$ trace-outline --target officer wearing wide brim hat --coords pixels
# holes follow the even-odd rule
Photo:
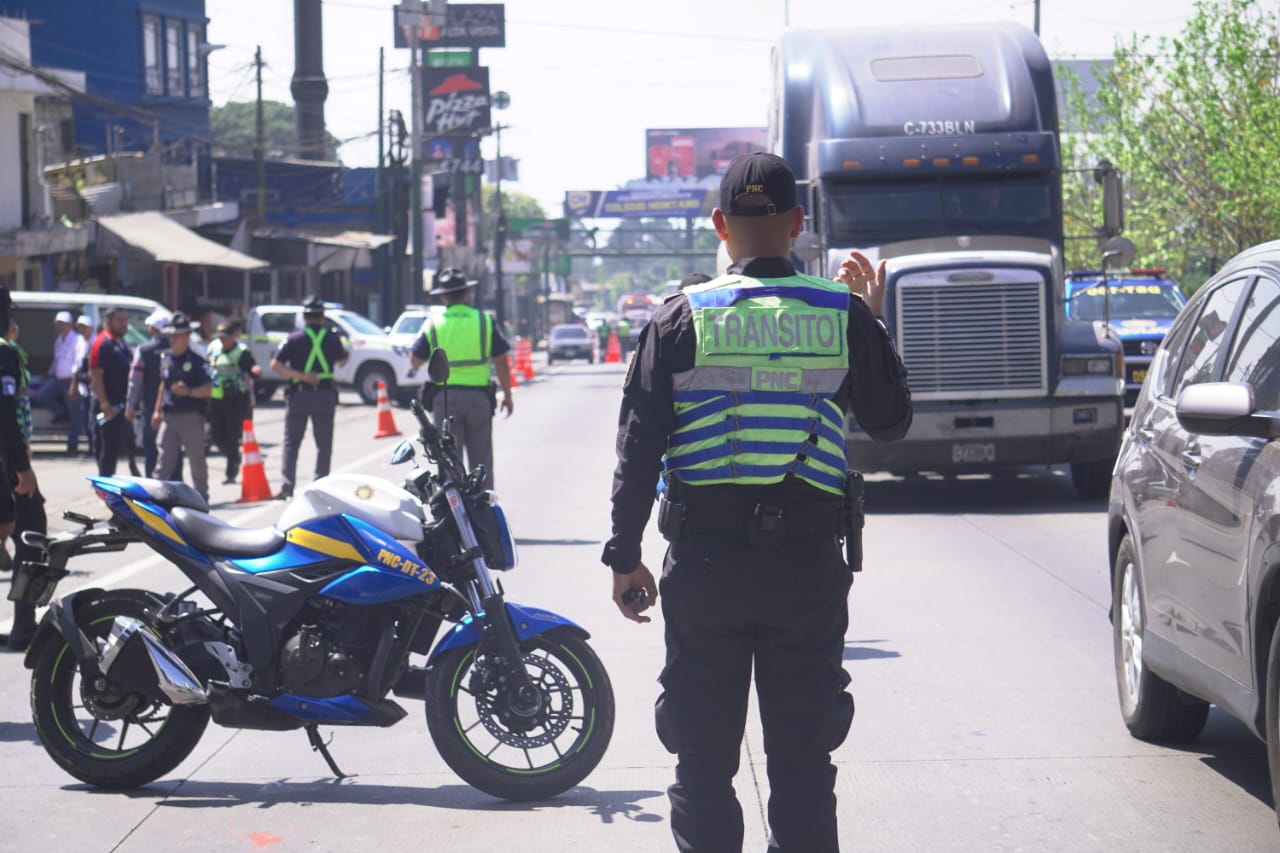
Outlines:
[[[660,741],[677,757],[675,783],[668,789],[673,833],[680,850],[741,850],[744,818],[731,786],[739,761],[753,671],[768,751],[769,821],[774,848],[824,853],[839,850],[831,753],[842,743],[852,722],[853,705],[842,666],[851,574],[838,543],[852,528],[844,440],[845,412],[853,412],[865,434],[876,440],[900,439],[911,425],[912,409],[903,366],[883,326],[847,285],[798,273],[789,259],[791,242],[805,226],[793,173],[782,158],[760,152],[734,159],[724,175],[712,221],[733,262],[725,276],[685,288],[662,304],[644,330],[624,383],[613,490],[612,533],[601,558],[613,571],[613,600],[626,617],[640,622],[660,590],[667,654],[655,714]],[[642,559],[641,544],[661,472],[658,528],[669,542],[660,587]]]
[[[290,381],[286,391],[285,437],[282,465],[282,486],[277,499],[290,499],[294,493],[298,452],[309,420],[312,427],[317,449],[315,475],[317,479],[328,475],[331,463],[334,416],[338,399],[333,369],[346,361],[348,354],[339,336],[325,326],[325,304],[316,297],[310,297],[302,306],[304,327],[290,334],[280,346],[270,364],[273,371]]]
[[[485,466],[487,488],[493,486],[492,418],[498,404],[493,391],[491,368],[503,393],[501,405],[508,417],[513,411],[510,368],[506,354],[511,350],[510,344],[492,316],[470,305],[467,300],[476,284],[457,268],[444,268],[436,273],[430,295],[438,296],[447,308],[443,317],[433,316],[424,321],[422,333],[415,342],[410,357],[414,368],[420,367],[437,347],[444,350],[450,360],[450,377],[446,384],[448,413],[453,419],[453,433],[464,452],[468,469]],[[433,419],[439,422],[445,413],[446,395],[437,393],[430,402]]]

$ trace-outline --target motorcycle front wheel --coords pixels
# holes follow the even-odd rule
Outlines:
[[[156,702],[126,690],[105,676],[93,681],[84,678],[66,640],[59,634],[44,645],[35,663],[30,692],[34,723],[44,748],[57,764],[75,778],[98,787],[117,789],[138,787],[165,775],[185,759],[196,746],[210,719],[207,705],[178,707]],[[108,591],[77,610],[79,628],[96,647],[107,638],[117,615],[129,616],[148,622],[148,609],[155,603],[142,592]]]
[[[513,709],[494,669],[474,647],[451,649],[432,664],[426,691],[426,713],[429,732],[442,758],[464,781],[492,796],[517,802],[549,799],[580,783],[596,767],[607,749],[614,727],[615,707],[611,683],[602,664],[585,640],[563,627],[529,639],[520,645],[526,672],[539,697],[537,711]]]

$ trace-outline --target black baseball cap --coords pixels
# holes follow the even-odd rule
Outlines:
[[[304,315],[321,315],[325,313],[325,304],[318,297],[312,296],[303,304],[303,311]]]
[[[721,182],[719,207],[725,214],[745,217],[770,216],[789,211],[796,206],[796,184],[794,174],[785,159],[765,152],[753,152],[734,159],[728,167]]]

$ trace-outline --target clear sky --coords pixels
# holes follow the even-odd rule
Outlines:
[[[843,0],[647,0],[641,4],[608,0],[505,0],[507,48],[481,49],[480,62],[490,69],[491,90],[510,94],[511,108],[492,115],[504,125],[503,154],[520,159],[520,180],[514,189],[536,197],[551,215],[560,215],[564,191],[612,189],[645,174],[645,129],[764,126],[770,85],[770,48],[787,25],[801,29],[902,24],[1013,21],[1032,27],[1035,0]],[[408,51],[393,48],[393,3],[370,0],[323,0],[324,64],[330,90],[325,113],[329,132],[345,141],[339,156],[348,166],[376,165],[378,47],[386,47],[386,106],[409,112]],[[253,51],[260,44],[265,62],[264,98],[288,102],[294,56],[291,0],[206,0],[209,42],[226,46],[210,55],[210,92],[215,105],[254,99]],[[1194,0],[1041,0],[1040,33],[1051,58],[1108,58],[1117,38],[1176,34],[1194,7]],[[486,158],[494,155],[492,138],[483,147]]]

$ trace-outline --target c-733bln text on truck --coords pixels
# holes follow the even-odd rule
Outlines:
[[[1105,497],[1123,426],[1123,357],[1119,342],[1102,323],[1069,320],[1065,313],[1061,160],[1057,100],[1051,65],[1037,37],[1021,26],[1003,25],[788,32],[774,52],[775,80],[769,127],[771,149],[789,161],[798,177],[808,220],[809,246],[796,250],[810,273],[830,277],[853,247],[888,263],[885,321],[908,368],[916,415],[906,439],[890,444],[871,442],[852,419],[846,432],[850,465],[862,471],[988,471],[1010,466],[1069,463],[1075,490],[1083,497]]]

